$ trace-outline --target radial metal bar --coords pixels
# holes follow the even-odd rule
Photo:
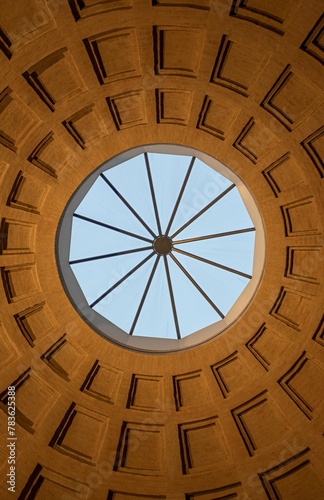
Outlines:
[[[173,241],[172,242],[173,245],[177,245],[192,242],[199,241],[203,240],[229,236],[243,233],[255,231],[255,230],[254,226],[253,228],[248,228],[239,230],[235,230],[221,233],[218,233],[210,235],[206,235],[198,237],[190,238],[181,240]]]
[[[209,297],[202,289],[187,271],[176,258],[171,252],[169,255],[182,271],[191,282],[197,289],[205,299],[213,308],[222,319],[224,318],[224,315]]]
[[[169,268],[166,254],[162,257],[164,258],[164,262],[167,280],[169,291],[172,308],[174,320],[177,336],[178,339],[181,339],[181,337],[179,325],[176,308],[175,303],[172,286]],[[172,257],[171,253],[170,256]]]
[[[96,305],[102,300],[110,293],[122,283],[130,276],[146,263],[149,259],[156,255],[154,251],[151,254],[144,259],[132,269],[122,278],[111,287],[103,294],[93,302],[90,306],[92,308]]]
[[[155,194],[153,182],[151,171],[149,163],[148,154],[144,153],[145,162],[147,171],[151,194],[157,225],[159,236],[163,235],[162,234],[162,231],[161,226]]]
[[[100,226],[132,237],[151,243],[152,243],[152,239],[147,238],[128,231],[110,225],[82,215],[74,213],[73,216],[80,219]]]
[[[104,175],[105,174],[101,173],[100,176],[125,205],[141,223],[151,235],[155,238],[157,238],[156,237],[155,233],[154,233],[140,216],[137,212],[127,201],[121,194],[113,185]]]
[[[188,226],[198,218],[222,198],[226,195],[234,188],[235,188],[235,184],[232,184],[224,191],[201,210],[186,223],[178,230],[171,236],[172,241],[174,237],[181,232]]]
[[[178,209],[181,200],[186,186],[190,176],[196,157],[192,157],[191,161],[189,166],[185,177],[181,188],[177,199],[175,205],[169,222],[167,227],[165,235],[168,236],[171,227]]]
[[[174,248],[174,251],[182,254],[191,258],[198,260],[207,264],[212,265],[219,268],[224,270],[241,276],[245,278],[251,279],[253,277],[250,275],[242,272],[226,266],[217,263],[191,253],[178,249]]]
[[[134,249],[117,252],[91,257],[74,260],[69,262],[70,265],[82,263],[107,258],[124,255],[143,251],[152,249],[152,246],[148,246],[150,247],[145,247]]]
[[[160,259],[160,255],[158,255],[156,259],[146,286],[140,303],[134,319],[133,323],[129,332],[130,335],[132,335],[134,331],[141,312],[148,293],[150,287],[156,270],[158,264]]]

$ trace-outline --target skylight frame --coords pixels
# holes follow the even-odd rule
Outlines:
[[[225,331],[243,312],[247,308],[259,285],[263,272],[265,256],[265,236],[262,218],[252,195],[241,179],[228,167],[218,160],[193,148],[166,144],[158,144],[138,147],[124,152],[104,163],[88,176],[71,198],[62,216],[57,234],[56,249],[59,272],[65,290],[75,308],[84,320],[98,333],[113,342],[132,349],[147,352],[168,352],[188,348],[207,341]],[[90,307],[70,267],[69,260],[73,214],[83,198],[100,175],[104,178],[104,172],[130,159],[144,153],[147,159],[147,153],[161,153],[196,157],[231,181],[237,188],[243,200],[255,228],[255,248],[252,278],[225,318],[210,325],[181,339],[168,339],[134,336],[127,333],[105,318]],[[174,210],[167,231],[168,235],[176,209]],[[166,267],[166,256],[161,256]],[[188,174],[193,165],[193,161],[189,165]],[[149,166],[147,164],[148,174],[150,176]],[[179,197],[176,204],[180,201]],[[157,217],[156,209],[154,208]]]

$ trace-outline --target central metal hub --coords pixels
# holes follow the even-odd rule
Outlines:
[[[170,238],[165,236],[161,236],[159,237],[158,237],[154,240],[153,247],[156,253],[160,255],[167,255],[172,249],[172,242]]]

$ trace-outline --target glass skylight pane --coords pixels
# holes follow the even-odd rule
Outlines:
[[[189,238],[239,229],[253,227],[253,224],[237,189],[238,188],[234,188],[189,225],[182,231],[174,237],[175,241],[182,239]]]
[[[162,234],[164,234],[169,223],[169,221],[186,175],[192,158],[191,156],[186,156],[163,154],[158,154],[150,153],[148,156],[153,178],[155,193],[158,207],[162,230]]]
[[[181,227],[185,223],[189,220],[232,184],[230,181],[216,171],[206,165],[198,159],[196,159],[180,204],[178,211],[171,229],[171,234]]]
[[[106,254],[149,246],[151,243],[126,235],[122,234],[78,218],[74,217],[72,225],[72,231],[70,253],[70,260],[74,260],[94,256],[98,256]]]
[[[142,296],[148,281],[156,257],[149,260],[133,274],[95,306],[94,309],[100,314],[108,319],[126,332],[129,332],[133,322]]]
[[[105,259],[72,265],[72,269],[79,283],[82,290],[90,305],[130,271],[134,267],[152,252],[152,250]]]
[[[158,230],[155,217],[153,207],[148,178],[146,167],[143,155],[139,155],[123,163],[121,166],[115,167],[105,172],[105,175],[151,228],[157,235]]]
[[[130,211],[125,205],[105,182],[100,176],[94,184],[78,207],[76,213],[117,227],[149,238],[151,236],[145,228]]]
[[[228,312],[243,290],[248,282],[248,279],[231,273],[180,254],[176,253],[176,257],[203,290],[224,315]]]
[[[177,338],[169,292],[163,259],[161,256],[158,266],[140,316],[133,335],[175,339]]]
[[[230,267],[248,274],[252,275],[255,238],[255,231],[223,237],[203,240],[175,245],[175,249],[177,249],[197,255],[211,261]]]
[[[169,258],[169,264],[174,292],[175,303],[176,305],[182,338],[217,321],[219,321],[221,318],[196,288],[189,280],[173,260]]]

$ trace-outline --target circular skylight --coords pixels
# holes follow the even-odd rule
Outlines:
[[[151,146],[130,151],[106,163],[89,176],[72,197],[63,216],[58,236],[58,262],[65,288],[78,311],[98,332],[114,341],[133,348],[162,351],[184,348],[200,343],[221,332],[241,314],[253,295],[262,272],[264,256],[264,237],[261,218],[252,197],[240,179],[222,163],[192,149],[173,146]]]

